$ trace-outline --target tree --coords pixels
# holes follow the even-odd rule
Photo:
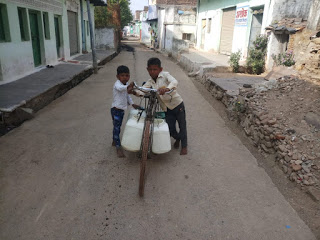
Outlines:
[[[120,7],[121,25],[121,29],[125,26],[127,26],[133,19],[133,17],[130,8],[130,0],[120,0],[119,3]]]
[[[105,7],[96,7],[95,10],[95,24],[96,28],[111,27],[121,29],[133,20],[133,18],[132,14],[130,10],[130,0],[108,0],[107,3],[108,4],[107,8]]]

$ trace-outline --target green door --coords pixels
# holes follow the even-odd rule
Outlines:
[[[55,16],[54,20],[55,28],[56,45],[58,59],[60,56],[60,49],[61,45],[60,40],[60,35],[59,24],[59,20],[58,16]]]
[[[83,46],[84,44],[83,49],[85,51],[87,51],[86,44],[86,34],[88,30],[88,28],[86,32],[86,28],[86,22],[87,21],[83,20],[83,34],[82,32],[83,38]]]
[[[38,18],[36,13],[31,12],[29,13],[30,25],[31,32],[32,46],[33,50],[34,64],[35,66],[39,66],[41,63],[41,59],[40,40],[40,36],[39,31]]]

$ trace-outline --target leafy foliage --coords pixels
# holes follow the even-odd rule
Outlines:
[[[249,53],[249,55],[247,59],[247,68],[250,73],[257,74],[261,74],[265,69],[265,60],[267,47],[268,41],[268,37],[265,35],[259,35],[253,43],[255,47],[250,48]]]
[[[95,7],[95,24],[96,28],[113,27],[119,29],[121,29],[134,19],[130,10],[130,0],[108,0],[107,2],[108,6],[106,7]]]
[[[272,57],[277,66],[281,65],[286,66],[293,66],[295,64],[294,55],[292,51],[288,51],[288,52],[277,54],[279,55],[272,54]]]
[[[119,3],[120,7],[121,25],[121,29],[133,20],[133,16],[130,9],[130,0],[120,0]]]
[[[232,68],[233,72],[237,72],[239,71],[239,67],[240,67],[239,63],[241,56],[241,52],[240,50],[234,53],[231,53],[229,61],[228,61],[230,65]]]

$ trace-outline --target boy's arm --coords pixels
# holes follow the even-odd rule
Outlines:
[[[172,89],[176,89],[178,85],[178,81],[171,75],[168,73],[166,75],[167,80],[169,83],[170,84],[166,87],[171,90]]]
[[[166,79],[169,83],[167,87],[166,88],[162,88],[158,89],[160,95],[164,95],[165,93],[170,91],[171,90],[175,90],[177,88],[178,82],[175,78],[168,73],[165,73],[164,75]]]
[[[127,89],[129,85],[124,85],[120,82],[117,81],[114,86],[116,90],[122,92],[123,91],[127,91]]]

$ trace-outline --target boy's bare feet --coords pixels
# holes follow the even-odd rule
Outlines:
[[[174,144],[174,148],[177,149],[178,149],[180,144],[180,140],[178,139],[177,139]]]
[[[123,152],[121,148],[118,148],[117,150],[117,154],[118,158],[125,158],[126,157]]]
[[[188,151],[187,152],[187,147],[183,147],[182,149],[181,147],[180,155],[187,155]]]

